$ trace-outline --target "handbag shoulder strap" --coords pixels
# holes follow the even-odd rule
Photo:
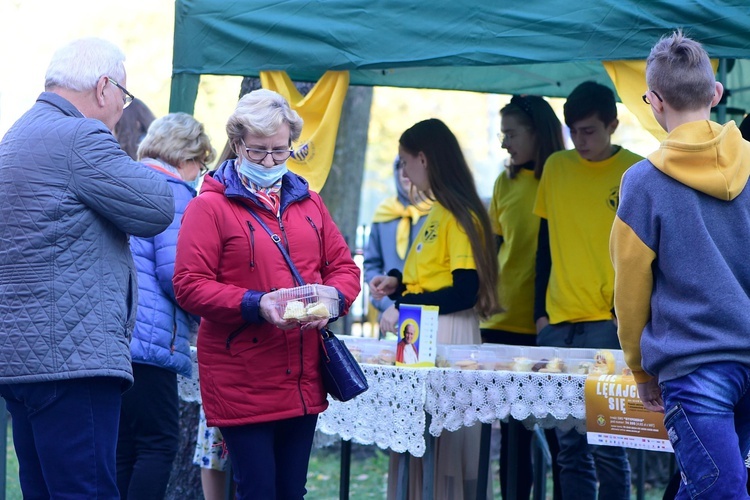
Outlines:
[[[242,206],[246,209],[261,226],[271,238],[273,242],[274,242],[284,258],[290,269],[294,278],[298,285],[304,285],[305,282],[292,261],[281,240],[281,237],[277,234],[272,232],[262,219],[250,208],[243,204]]]

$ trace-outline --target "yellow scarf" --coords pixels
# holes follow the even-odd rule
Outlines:
[[[425,201],[420,202],[416,205],[409,205],[405,207],[396,197],[392,197],[385,200],[378,206],[373,217],[373,222],[375,223],[391,221],[397,219],[401,219],[397,227],[396,236],[396,248],[398,256],[403,260],[406,256],[408,250],[409,242],[410,228],[418,222],[421,217],[429,212],[431,205]]]

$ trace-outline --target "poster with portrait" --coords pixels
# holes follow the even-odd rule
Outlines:
[[[439,308],[435,306],[401,304],[399,310],[398,339],[396,354],[396,366],[428,367],[435,366],[435,362],[437,343],[437,331]]]

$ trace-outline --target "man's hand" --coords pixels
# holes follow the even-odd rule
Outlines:
[[[661,391],[656,378],[653,378],[646,382],[637,384],[638,393],[640,398],[643,403],[645,408],[651,411],[664,413],[663,401]]]

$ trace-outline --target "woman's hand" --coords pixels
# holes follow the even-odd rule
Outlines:
[[[261,297],[260,304],[260,316],[262,317],[268,322],[283,330],[286,330],[298,327],[301,324],[296,320],[290,319],[286,320],[282,318],[278,311],[278,291],[274,292],[268,292]]]
[[[268,322],[283,330],[287,330],[295,328],[300,328],[304,330],[310,329],[321,330],[329,323],[330,319],[326,318],[317,319],[313,321],[302,322],[297,319],[285,319],[278,313],[278,302],[279,290],[267,293],[262,296],[260,302],[260,315]],[[318,285],[318,292],[322,297],[335,298],[338,302],[338,293],[334,287],[322,285]]]
[[[395,293],[398,288],[399,283],[397,277],[389,276],[380,275],[382,276],[377,276],[372,279],[369,284],[370,292],[371,296],[377,300]]]
[[[393,305],[386,309],[381,316],[380,325],[380,329],[382,333],[389,332],[396,332],[396,329],[399,317],[399,311]]]

